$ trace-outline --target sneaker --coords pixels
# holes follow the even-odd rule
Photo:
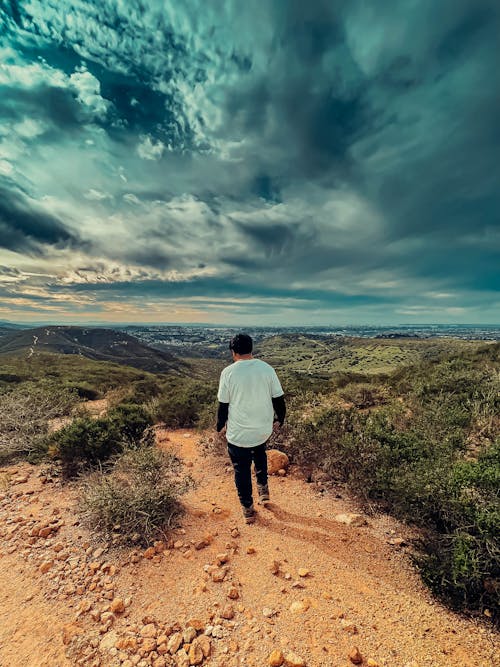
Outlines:
[[[245,523],[250,524],[254,523],[255,521],[256,513],[253,504],[249,507],[243,507],[243,515],[245,519]]]
[[[261,502],[264,506],[265,504],[270,502],[269,488],[267,483],[266,485],[257,485],[260,504]]]

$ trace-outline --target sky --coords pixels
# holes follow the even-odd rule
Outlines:
[[[495,0],[117,0],[0,0],[0,319],[21,322],[83,323],[114,322],[198,322],[237,325],[321,325],[429,323],[500,323],[500,4]]]

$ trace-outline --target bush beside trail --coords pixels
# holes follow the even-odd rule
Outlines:
[[[160,537],[165,537],[166,533],[182,510],[178,498],[190,487],[190,478],[181,475],[181,461],[175,456],[152,446],[145,445],[139,448],[127,448],[120,454],[112,459],[112,465],[105,471],[97,469],[82,479],[80,485],[82,514],[85,521],[91,528],[100,532],[107,538],[113,538],[115,543],[147,545]]]
[[[489,609],[492,614],[500,614],[500,441],[499,437],[500,387],[498,364],[498,345],[491,345],[475,353],[428,362],[403,369],[369,389],[370,407],[363,398],[367,387],[359,384],[364,409],[344,408],[326,390],[316,405],[304,413],[305,394],[293,397],[284,439],[285,449],[298,464],[306,468],[317,467],[339,482],[345,483],[361,497],[420,527],[423,532],[419,564],[423,578],[435,592],[455,608],[469,610]],[[345,384],[347,391],[338,392],[343,397],[356,398],[358,389]]]
[[[122,404],[108,412],[107,416],[96,419],[86,416],[75,419],[72,423],[55,433],[48,442],[48,451],[51,456],[61,461],[64,476],[68,478],[73,477],[86,468],[94,466],[106,461],[113,455],[122,451],[126,447],[138,447],[152,442],[154,436],[150,428],[153,422],[146,409],[140,406],[132,404]]]
[[[44,450],[44,442],[49,430],[50,420],[69,414],[79,399],[76,393],[68,389],[61,389],[58,385],[48,382],[38,384],[26,383],[21,387],[16,387],[0,395],[0,463],[7,462],[15,458],[26,457],[31,460],[35,460]]]

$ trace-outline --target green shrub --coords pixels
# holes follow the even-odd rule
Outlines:
[[[214,402],[217,392],[217,387],[215,383],[209,383],[191,380],[186,380],[176,383],[164,391],[157,403],[155,413],[155,418],[164,422],[166,426],[175,428],[196,426],[202,413],[206,413],[208,406],[216,406]]]
[[[77,383],[72,381],[68,381],[65,386],[69,389],[76,391],[79,398],[86,400],[96,400],[102,396],[98,390],[87,383]]]
[[[135,382],[130,395],[129,400],[132,403],[136,403],[141,404],[146,403],[152,399],[158,397],[161,393],[162,389],[159,381],[155,378],[151,377]]]
[[[81,504],[84,520],[91,527],[102,533],[106,538],[114,537],[116,542],[149,544],[160,536],[165,536],[182,510],[178,498],[192,485],[190,478],[181,476],[181,461],[176,457],[153,446],[145,446],[135,449],[128,448],[114,460],[114,464],[109,472],[94,471],[81,481]]]
[[[125,439],[115,424],[107,418],[93,419],[89,417],[83,417],[76,420],[53,435],[49,447],[49,453],[61,461],[64,477],[72,477],[79,473],[85,466],[92,466],[106,460],[112,455],[122,450],[125,443]]]
[[[138,444],[143,438],[146,432],[153,424],[153,419],[149,412],[143,406],[130,403],[122,403],[113,408],[108,412],[107,417],[116,427],[127,442],[133,446]]]
[[[65,477],[73,477],[87,466],[94,466],[109,459],[112,455],[122,451],[125,446],[137,447],[145,441],[152,442],[153,434],[149,428],[153,422],[145,409],[140,406],[128,404],[122,404],[111,410],[106,417],[95,419],[88,417],[80,417],[53,435],[50,442],[49,450],[53,456],[61,461]]]
[[[446,480],[448,493],[441,496],[441,507],[446,525],[446,531],[431,535],[423,545],[424,554],[418,560],[424,579],[438,595],[445,598],[458,608],[488,608],[494,611],[500,609],[500,545],[498,539],[500,532],[500,442],[482,451],[476,461],[459,461],[450,469]]]
[[[423,577],[433,590],[457,608],[472,610],[488,606],[492,612],[499,609],[500,563],[500,445],[492,439],[498,435],[500,388],[498,372],[489,354],[474,354],[428,362],[397,371],[378,391],[379,395],[393,399],[366,412],[353,408],[345,410],[337,406],[324,408],[311,416],[303,403],[304,393],[290,412],[285,446],[294,461],[308,468],[316,466],[328,473],[333,479],[344,482],[364,499],[376,502],[396,516],[418,525],[424,532],[420,562]],[[357,390],[363,390],[365,383],[350,382],[337,393],[352,400]],[[471,457],[470,442],[477,443],[479,434],[483,447],[479,456]]]

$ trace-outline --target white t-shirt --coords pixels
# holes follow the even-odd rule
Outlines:
[[[218,401],[229,404],[226,438],[229,443],[242,447],[254,447],[264,443],[270,436],[272,431],[274,411],[272,403],[272,399],[283,395],[283,390],[275,371],[270,365],[257,358],[239,360],[224,369],[221,373],[218,394]]]

